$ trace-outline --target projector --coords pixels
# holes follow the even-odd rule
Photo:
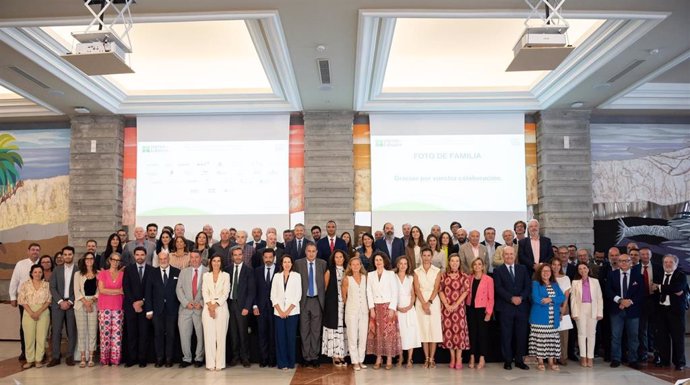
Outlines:
[[[505,71],[520,71],[553,70],[573,51],[574,47],[568,44],[566,34],[567,26],[546,26],[544,27],[530,27],[525,30],[513,49],[514,59]]]
[[[93,31],[91,32],[76,32],[71,34],[78,42],[75,46],[74,52],[63,55],[61,57],[88,75],[99,75],[129,73],[135,72],[128,65],[126,61],[126,55],[132,51],[127,47],[117,35],[110,31]]]
[[[75,50],[74,54],[78,55],[89,54],[109,53],[111,52],[115,54],[124,61],[126,52],[116,44],[111,42],[90,42],[88,43],[80,43],[76,44]]]

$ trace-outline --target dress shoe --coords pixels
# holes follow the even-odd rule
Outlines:
[[[47,367],[52,367],[56,366],[60,364],[60,360],[58,359],[52,359],[47,365]]]
[[[203,366],[203,362],[201,361],[194,361],[194,364],[195,368],[199,368]]]
[[[613,360],[615,361],[611,361],[610,366],[610,367],[615,368],[619,367],[621,362]]]
[[[503,368],[506,370],[512,370],[512,366],[511,363],[504,363]]]
[[[24,353],[21,353],[18,357],[18,361],[26,361],[26,358]]]
[[[75,361],[74,361],[73,357],[70,356],[66,358],[66,365],[69,366],[73,366],[75,365]]]
[[[238,365],[239,363],[239,359],[232,359],[228,366],[233,367]]]
[[[272,368],[276,367],[277,363],[276,365],[276,362],[272,361],[268,363],[268,367]]]
[[[674,370],[678,371],[682,371],[686,368],[685,367],[684,365],[676,365],[674,369]]]
[[[660,368],[664,366],[660,361],[659,362],[655,362],[654,365],[655,367]]]
[[[140,362],[142,363],[139,363],[139,367],[141,368],[145,368],[147,365],[148,364],[144,362]]]
[[[268,365],[266,363],[262,361],[263,362],[260,362],[259,366],[260,368],[264,368]]]
[[[167,360],[169,361],[166,361],[165,366],[166,368],[170,368],[174,365],[173,364],[171,360]]]
[[[631,362],[630,364],[629,362],[629,367],[633,369],[639,370],[641,367],[641,365],[637,362]]]
[[[527,365],[523,362],[518,362],[520,363],[516,363],[515,366],[516,367],[523,370],[529,370],[529,366]]]
[[[313,360],[312,363],[312,367],[315,368],[315,369],[320,367],[320,364],[318,360]]]
[[[246,368],[252,367],[251,366],[251,365],[249,361],[247,360],[243,360],[242,362],[242,366]]]
[[[190,362],[182,361],[179,366],[181,368],[186,368],[190,366],[191,364]]]
[[[163,366],[163,362],[161,360],[157,360],[154,366],[156,368],[161,368]]]
[[[126,362],[124,366],[126,367],[124,368],[128,368],[131,367],[135,365],[135,362]]]

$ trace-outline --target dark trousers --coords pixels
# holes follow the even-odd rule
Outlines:
[[[501,330],[501,351],[505,363],[511,363],[514,357],[516,363],[523,363],[523,358],[527,353],[528,323],[528,313],[516,311],[504,311],[499,313],[498,318]],[[512,349],[515,345],[515,350]]]
[[[73,358],[77,340],[76,320],[73,307],[71,307],[67,310],[63,310],[59,308],[59,305],[51,305],[51,321],[52,335],[51,339],[52,347],[52,359],[60,359],[60,354],[62,331],[63,323],[66,327],[66,331],[68,336],[68,347],[67,358]]]
[[[276,364],[275,331],[273,309],[267,306],[265,309],[260,309],[260,314],[257,318],[258,333],[261,362],[265,364]]]
[[[229,332],[231,345],[232,357],[233,360],[249,361],[248,328],[248,316],[242,316],[242,306],[239,300],[229,300]]]
[[[302,345],[302,354],[304,360],[309,361],[318,360],[321,348],[322,326],[322,318],[323,310],[317,297],[307,298],[304,307],[300,309],[300,333]]]
[[[154,315],[152,320],[153,322],[155,345],[156,360],[160,362],[164,361],[172,363],[176,336],[177,334],[176,328],[177,322],[177,315]]]
[[[279,369],[286,368],[294,368],[295,364],[296,350],[297,327],[300,316],[298,315],[294,315],[283,319],[274,315],[276,352],[277,366]]]
[[[653,296],[649,296],[645,301],[642,307],[639,324],[639,330],[638,334],[639,340],[639,354],[641,361],[646,361],[648,353],[652,353],[655,351],[654,338],[656,333],[655,316],[655,305]]]
[[[20,317],[19,328],[20,339],[21,353],[21,357],[25,356],[25,343],[23,330],[22,323],[23,318],[24,308],[22,305],[18,305]]]
[[[487,322],[484,321],[485,314],[485,308],[475,308],[467,305],[467,311],[468,329],[470,340],[470,354],[475,356],[476,360],[481,356],[486,356],[488,352],[488,337]]]
[[[671,361],[676,366],[684,366],[686,362],[684,349],[685,323],[686,311],[677,312],[665,306],[658,306],[656,311],[657,315],[657,333],[656,344],[662,364],[667,366]]]
[[[136,313],[133,309],[125,311],[125,323],[127,343],[128,353],[127,362],[131,363],[138,362],[141,364],[147,363],[148,342],[148,338],[150,321],[146,317],[144,312]]]

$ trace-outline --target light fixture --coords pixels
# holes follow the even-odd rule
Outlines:
[[[76,106],[78,107],[74,107],[74,111],[79,114],[86,114],[90,113],[90,110],[88,108],[81,106]]]
[[[576,101],[578,102],[573,102],[571,105],[572,108],[580,108],[584,106],[584,103],[580,101]]]

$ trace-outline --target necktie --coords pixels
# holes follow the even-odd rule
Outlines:
[[[515,276],[513,268],[513,265],[510,265],[509,268],[510,274],[513,281],[515,280]]]
[[[334,250],[334,240],[332,237],[330,240],[330,248],[332,254]]]
[[[239,269],[237,265],[235,265],[234,270],[232,286],[232,294],[231,299],[236,301],[237,297],[237,293],[238,277],[238,271]]]
[[[269,284],[270,284],[270,271],[271,271],[270,267],[267,267],[266,270],[266,283]]]
[[[663,285],[668,285],[670,284],[670,280],[671,274],[666,273],[665,276],[663,283]],[[662,295],[660,299],[660,303],[664,303],[667,301],[668,295]]]
[[[628,289],[628,285],[627,272],[624,272],[623,275],[622,294],[623,298],[626,298]]]
[[[309,298],[314,296],[314,277],[313,262],[309,262],[308,281],[308,294]]]
[[[192,290],[193,298],[196,298],[198,291],[198,269],[194,269],[194,274],[192,280]]]
[[[297,248],[298,255],[298,257],[301,250],[302,246],[302,240],[300,239],[298,239],[298,250]]]
[[[163,282],[164,286],[167,286],[168,277],[167,273],[167,269],[163,269]]]
[[[644,268],[643,275],[645,286],[646,292],[649,293],[650,293],[649,281],[648,266],[649,265],[646,265],[642,267]]]
[[[138,269],[139,269],[139,273],[140,283],[143,279],[143,266],[139,266]]]

